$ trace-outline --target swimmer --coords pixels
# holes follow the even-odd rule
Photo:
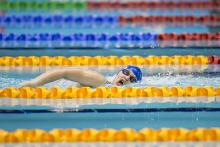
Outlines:
[[[21,87],[37,87],[60,79],[64,79],[73,81],[79,83],[78,87],[81,86],[96,87],[101,86],[106,84],[110,84],[118,86],[122,86],[131,83],[135,83],[142,80],[142,73],[140,68],[136,66],[128,66],[124,68],[119,72],[116,75],[111,81],[107,80],[103,75],[95,71],[90,70],[72,69],[64,69],[53,71],[46,72],[34,79],[29,81],[27,81],[21,84]]]

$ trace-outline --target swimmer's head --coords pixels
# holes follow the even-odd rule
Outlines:
[[[136,66],[127,66],[127,67],[122,69],[115,77],[113,81],[113,85],[114,84],[118,86],[121,86],[126,84],[133,83],[137,82],[142,80],[142,73],[140,68]]]

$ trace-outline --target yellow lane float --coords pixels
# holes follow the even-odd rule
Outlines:
[[[58,56],[53,57],[45,56],[36,57],[38,56],[20,56],[16,57],[4,56],[5,57],[0,57],[0,66],[47,66],[74,65],[162,65],[169,64],[174,65],[181,64],[186,65],[205,64],[209,64],[209,61],[207,56],[149,56],[145,57],[139,56],[124,56],[120,57],[116,56],[81,56],[80,57],[74,56],[70,57]]]
[[[215,96],[220,96],[220,87],[216,88],[210,86],[198,87],[194,86],[182,87],[177,86],[171,87],[167,87],[163,86],[165,87],[146,87],[142,88],[132,87],[128,87],[124,88],[120,87],[98,87],[95,89],[88,87],[80,87],[82,88],[71,87],[63,89],[59,87],[48,88],[44,87],[39,87],[35,88],[25,87],[21,88],[9,87],[4,89],[0,89],[0,98],[46,98],[51,99],[64,98],[68,99],[77,98],[125,98],[132,97],[130,98],[151,97],[184,97]]]
[[[123,142],[142,142],[163,141],[220,141],[220,128],[199,128],[190,130],[182,128],[163,128],[156,130],[149,128],[144,128],[138,131],[131,128],[125,128],[118,130],[108,128],[100,130],[98,130],[91,128],[82,130],[74,129],[54,129],[50,131],[41,130],[41,129],[26,130],[22,129],[18,129],[13,132],[9,132],[4,130],[0,130],[0,143],[7,143],[30,142]]]

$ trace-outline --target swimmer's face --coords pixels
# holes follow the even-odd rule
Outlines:
[[[137,80],[135,76],[131,70],[127,69],[124,69],[118,73],[115,77],[113,81],[113,85],[114,83],[115,85],[120,86],[132,83],[137,82]]]

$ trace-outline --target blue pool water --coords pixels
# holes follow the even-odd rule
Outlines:
[[[37,128],[46,130],[50,130],[54,128],[78,128],[76,129],[93,128],[97,129],[110,128],[120,129],[123,128],[133,128],[139,130],[143,128],[153,128],[157,129],[164,128],[189,128],[187,129],[199,128],[220,127],[219,123],[220,117],[220,112],[159,112],[137,113],[103,113],[105,114],[99,113],[62,113],[62,111],[54,114],[48,113],[38,113],[6,114],[0,114],[1,118],[1,128],[3,128],[10,131],[14,131],[18,128],[23,128],[30,129]]]

